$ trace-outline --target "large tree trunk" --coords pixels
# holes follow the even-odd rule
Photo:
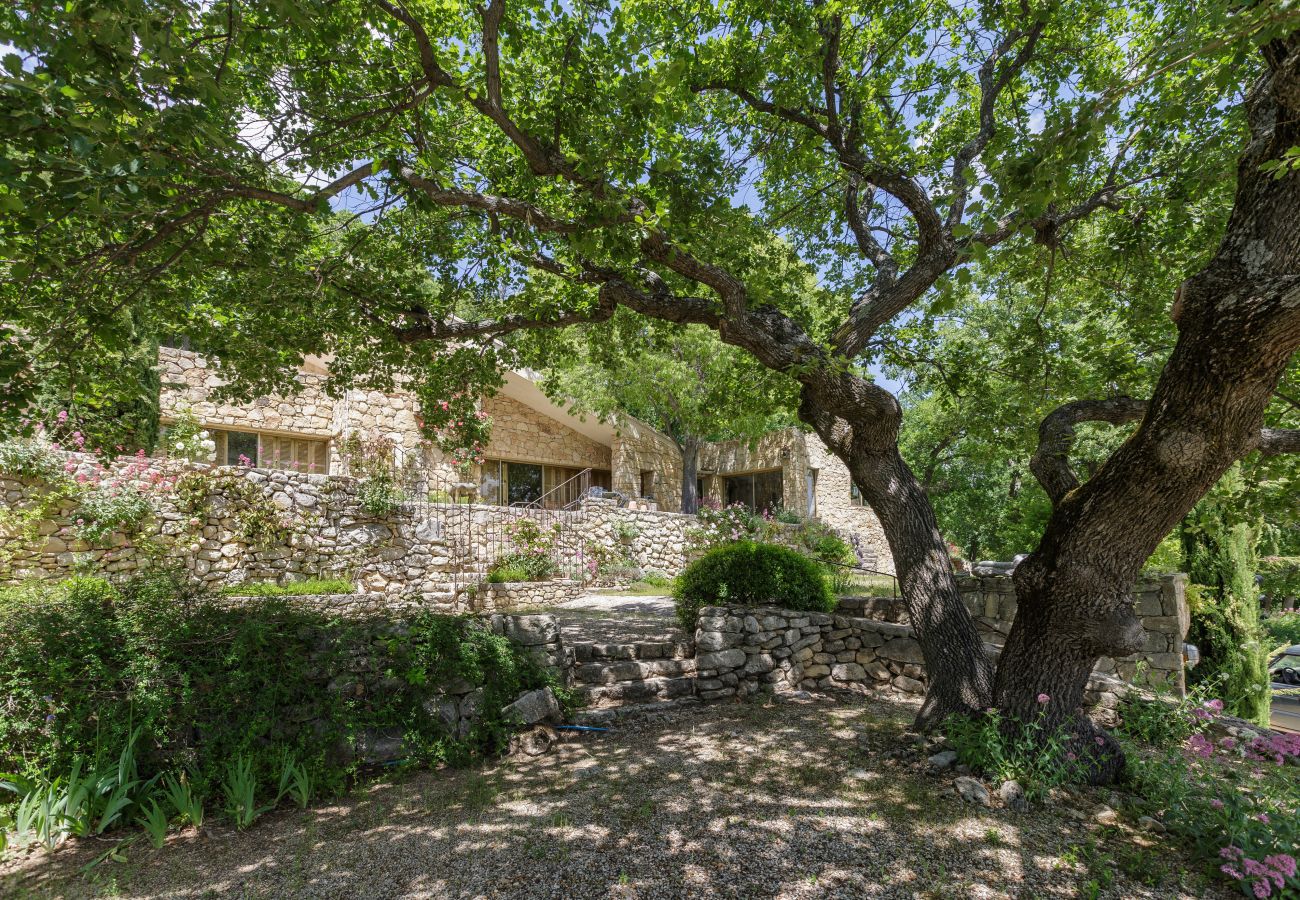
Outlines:
[[[1106,781],[1123,767],[1117,747],[1077,717],[1087,677],[1100,656],[1124,656],[1141,648],[1142,630],[1133,609],[1132,586],[1150,553],[1232,463],[1260,445],[1263,415],[1279,379],[1300,342],[1300,174],[1293,171],[1278,179],[1259,167],[1300,141],[1300,41],[1293,37],[1264,48],[1271,69],[1247,98],[1252,139],[1239,165],[1237,196],[1225,236],[1213,261],[1184,285],[1173,311],[1180,335],[1138,429],[1089,481],[1080,486],[1043,479],[1056,505],[1039,546],[1015,573],[1019,609],[997,671],[995,697],[998,707],[1013,717],[1030,720],[1044,710],[1050,723],[1075,728],[1095,761],[1093,780]],[[1042,693],[1051,699],[1040,707]]]
[[[975,714],[990,705],[992,694],[992,669],[973,619],[958,591],[947,547],[924,489],[897,450],[897,432],[902,413],[894,397],[879,387],[849,375],[839,375],[833,385],[803,388],[799,415],[845,463],[853,479],[882,524],[891,551],[902,594],[924,658],[928,681],[927,696],[916,721],[919,728],[931,728],[951,713]],[[861,395],[872,395],[865,416]]]
[[[692,514],[698,510],[699,498],[697,488],[699,454],[702,442],[698,437],[685,437],[681,444],[681,450],[683,463],[681,497],[681,513]]]

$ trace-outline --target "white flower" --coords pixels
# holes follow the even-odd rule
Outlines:
[[[174,444],[176,450],[181,451],[185,450],[185,446],[183,441],[179,441]]]

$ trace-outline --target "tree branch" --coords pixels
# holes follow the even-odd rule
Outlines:
[[[1300,429],[1274,429],[1266,428],[1261,431],[1260,441],[1257,448],[1263,456],[1273,456],[1287,454],[1300,454]]]
[[[572,325],[603,322],[612,318],[617,305],[611,294],[602,289],[599,294],[599,302],[595,309],[571,310],[548,314],[510,314],[497,319],[472,322],[455,319],[439,320],[430,319],[419,325],[391,327],[393,334],[400,343],[409,344],[429,341],[440,342],[486,337],[498,337],[521,330],[565,328]]]
[[[1047,415],[1040,424],[1038,448],[1030,461],[1030,469],[1044,489],[1055,507],[1071,491],[1078,487],[1080,483],[1069,462],[1069,454],[1074,444],[1076,425],[1082,422],[1099,421],[1119,425],[1138,420],[1146,413],[1147,401],[1128,397],[1119,397],[1105,400],[1079,400],[1064,404]]]
[[[556,218],[535,205],[510,198],[471,191],[443,187],[421,176],[408,167],[401,167],[399,174],[403,181],[419,191],[434,203],[441,206],[479,209],[490,214],[501,215],[520,221],[537,230],[558,234],[577,234],[586,228],[579,223]]]
[[[995,107],[1001,94],[1032,57],[1038,39],[1046,24],[1040,20],[1025,30],[1016,30],[1009,33],[981,66],[978,74],[981,96],[979,112],[980,124],[978,131],[954,156],[952,167],[953,196],[946,223],[949,230],[962,221],[970,188],[965,175],[966,170],[983,151],[994,136],[997,126]],[[1024,37],[1024,42],[1016,56],[998,71],[998,62]]]

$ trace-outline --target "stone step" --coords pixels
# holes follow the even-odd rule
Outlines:
[[[693,696],[695,691],[695,676],[652,678],[643,680],[622,682],[606,685],[581,685],[575,689],[576,697],[585,708],[602,709]]]
[[[597,709],[587,709],[576,712],[572,717],[574,724],[597,727],[614,725],[618,722],[642,716],[668,712],[684,707],[700,703],[699,697],[689,695],[671,699]]]
[[[603,643],[576,641],[565,641],[574,651],[575,657],[579,662],[671,659],[686,659],[694,656],[694,645],[692,641],[650,641],[631,643]]]
[[[584,663],[575,668],[575,676],[579,684],[599,685],[696,674],[695,659],[666,658],[642,660],[603,660]]]

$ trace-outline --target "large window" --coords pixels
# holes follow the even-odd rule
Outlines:
[[[563,508],[577,501],[585,487],[609,488],[611,481],[610,470],[592,470],[588,480],[579,479],[581,469],[560,466],[489,459],[483,465],[479,485],[479,495],[484,502],[500,505],[531,505],[541,502],[548,508]]]
[[[267,433],[209,428],[216,445],[216,461],[218,465],[241,465],[280,469],[315,474],[328,474],[328,441],[302,438]]]
[[[742,503],[755,512],[778,510],[783,506],[783,478],[782,469],[723,477],[727,505]]]

